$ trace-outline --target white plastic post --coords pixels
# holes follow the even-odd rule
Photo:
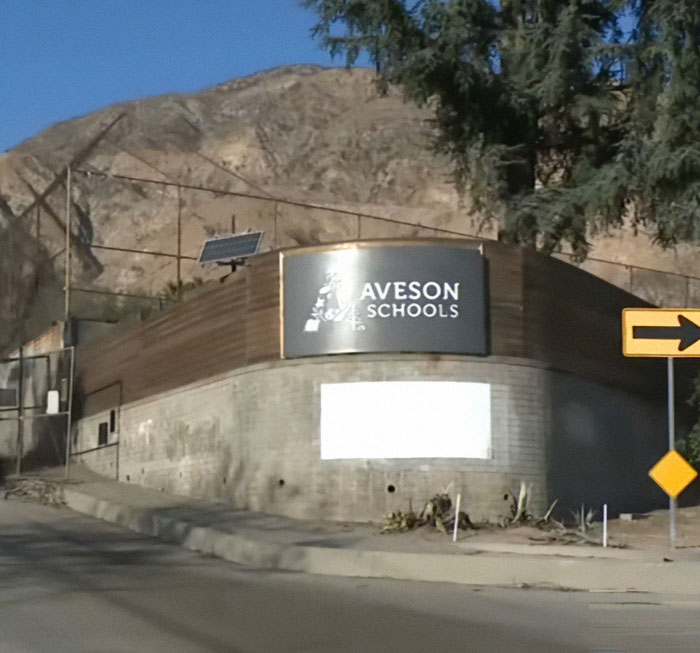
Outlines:
[[[456,542],[459,517],[461,498],[461,493],[458,493],[456,503],[455,518],[453,532],[453,542]]]
[[[608,516],[607,504],[604,504],[603,509],[603,547],[606,548],[608,544],[608,526],[607,522]]]

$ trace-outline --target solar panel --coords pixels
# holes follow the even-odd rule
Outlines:
[[[199,261],[200,265],[215,263],[221,263],[223,264],[244,259],[257,253],[261,244],[263,232],[252,232],[222,237],[213,238],[206,241],[200,254]]]

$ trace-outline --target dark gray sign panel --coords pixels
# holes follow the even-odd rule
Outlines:
[[[479,250],[444,245],[405,245],[359,247],[283,254],[283,358],[343,353],[382,352],[430,352],[486,355],[488,346],[485,261]]]

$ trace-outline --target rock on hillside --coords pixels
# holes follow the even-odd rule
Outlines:
[[[1,326],[9,341],[24,338],[62,314],[64,220],[66,195],[64,169],[72,165],[73,313],[83,317],[107,317],[133,306],[153,306],[154,300],[127,296],[162,296],[179,277],[176,258],[139,253],[148,251],[196,257],[205,235],[213,232],[250,227],[265,230],[265,249],[362,237],[480,235],[493,238],[493,225],[484,225],[452,188],[450,162],[434,152],[430,110],[405,102],[397,88],[380,95],[372,71],[297,66],[280,68],[221,84],[196,94],[163,96],[118,104],[77,119],[57,124],[0,157],[0,246],[10,253],[0,265],[7,291],[2,293]],[[699,258],[692,247],[664,253],[652,247],[645,235],[623,232],[596,239],[593,255],[627,265],[637,265],[694,275]],[[589,260],[589,269],[621,286],[635,289],[630,268]],[[180,280],[216,277],[216,272],[202,272],[191,259],[181,260]],[[653,299],[661,286],[656,278],[637,274],[637,290]],[[681,277],[664,276],[669,292],[691,294],[695,285]],[[119,292],[125,296],[101,295],[102,291]],[[114,246],[137,252],[113,251]]]

